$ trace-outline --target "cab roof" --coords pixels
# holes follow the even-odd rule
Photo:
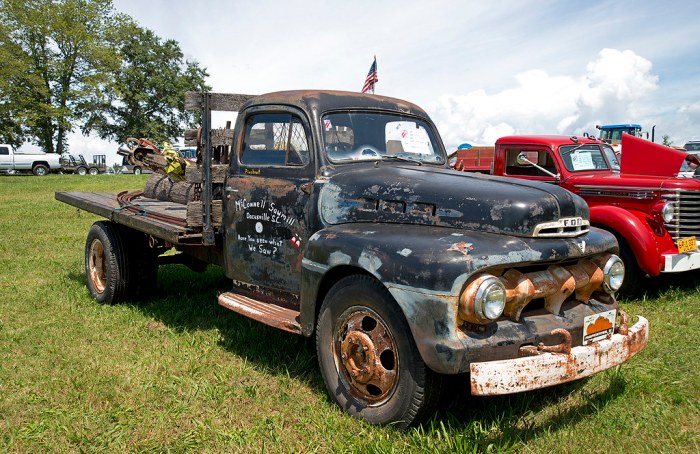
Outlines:
[[[562,145],[591,144],[598,144],[602,142],[594,138],[590,138],[574,136],[556,135],[514,135],[499,138],[496,142],[496,145],[527,145],[546,146],[554,149]]]
[[[241,110],[252,106],[274,104],[280,104],[292,106],[318,115],[328,111],[354,109],[361,109],[397,111],[425,118],[429,118],[426,112],[417,105],[400,99],[377,95],[343,91],[327,90],[296,90],[294,91],[283,91],[264,94],[253,97],[241,106]]]

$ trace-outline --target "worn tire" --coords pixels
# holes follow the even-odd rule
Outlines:
[[[78,167],[75,171],[76,174],[81,175],[85,175],[87,174],[87,170],[86,168],[81,166],[82,167]]]
[[[88,234],[85,247],[85,267],[87,286],[93,298],[100,303],[113,304],[131,299],[138,299],[149,295],[155,287],[157,271],[156,253],[148,247],[146,236],[141,233],[107,221],[100,221],[93,224]]]
[[[32,173],[37,176],[44,176],[48,175],[49,171],[49,169],[46,165],[42,164],[35,164],[32,169]]]
[[[328,392],[338,405],[353,416],[375,424],[393,424],[398,428],[403,429],[418,423],[432,413],[438,403],[442,377],[429,369],[422,360],[403,314],[387,290],[373,278],[366,276],[350,276],[340,280],[328,293],[321,308],[316,329],[316,345],[319,364]]]

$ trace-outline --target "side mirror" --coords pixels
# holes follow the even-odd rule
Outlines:
[[[529,160],[524,152],[520,152],[516,159],[517,164],[522,165],[531,165],[543,172],[547,175],[552,177],[559,181],[561,175],[555,174],[535,163]]]
[[[516,162],[520,165],[526,165],[530,164],[531,165],[535,165],[530,161],[528,160],[526,154],[522,152],[520,153],[519,153],[516,159]]]

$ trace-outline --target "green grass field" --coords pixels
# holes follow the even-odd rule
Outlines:
[[[312,341],[253,322],[216,305],[216,294],[230,289],[222,270],[214,267],[199,275],[178,264],[160,267],[157,297],[139,304],[101,306],[91,299],[85,287],[83,252],[85,236],[96,217],[55,201],[53,191],[87,191],[110,192],[143,189],[147,176],[95,176],[53,175],[46,177],[0,176],[0,452],[250,451],[321,452],[700,452],[700,274],[696,272],[650,281],[645,298],[621,303],[630,314],[642,314],[650,320],[651,342],[643,352],[623,366],[573,384],[506,397],[470,398],[465,377],[451,379],[440,412],[424,425],[401,434],[390,427],[373,427],[347,416],[332,404],[325,392]]]

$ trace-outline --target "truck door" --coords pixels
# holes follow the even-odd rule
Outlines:
[[[278,295],[282,292],[298,297],[300,289],[301,263],[305,243],[308,239],[308,206],[315,173],[310,126],[304,114],[292,108],[281,107],[273,111],[253,108],[240,115],[246,115],[238,124],[232,157],[232,164],[225,186],[225,223],[226,227],[225,254],[226,275],[239,285],[254,293],[269,295],[271,290]]]

